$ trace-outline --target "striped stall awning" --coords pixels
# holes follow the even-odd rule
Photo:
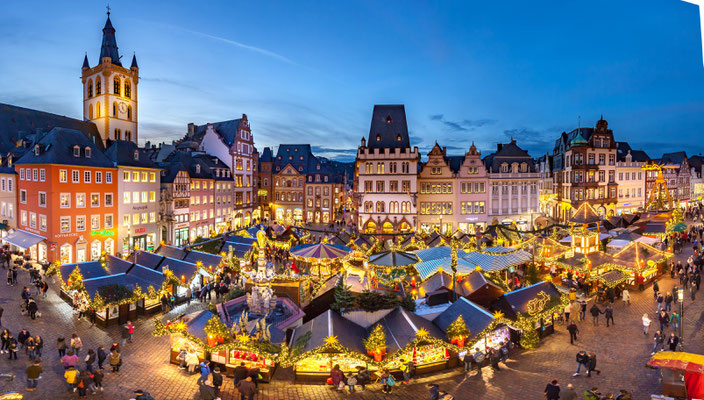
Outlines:
[[[346,256],[351,250],[349,247],[324,243],[320,243],[316,244],[305,244],[293,247],[290,253],[297,257],[313,259],[337,259]]]
[[[460,255],[463,259],[481,267],[483,271],[491,272],[494,271],[501,271],[511,267],[527,263],[531,260],[531,254],[522,250],[518,250],[511,252],[500,252],[490,253],[486,251],[478,251],[467,253]]]
[[[425,280],[440,270],[441,269],[451,275],[451,257],[445,257],[443,258],[438,258],[422,262],[415,264],[414,268],[415,268],[422,280]],[[457,262],[457,273],[463,275],[469,274],[475,270],[477,266],[471,262],[458,257]]]

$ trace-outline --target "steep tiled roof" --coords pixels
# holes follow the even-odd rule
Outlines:
[[[281,171],[289,164],[301,174],[307,174],[308,172],[310,162],[310,158],[315,158],[312,153],[310,144],[281,144],[278,149],[276,158],[274,160],[274,169],[272,172],[277,173]]]
[[[535,172],[535,166],[532,159],[528,153],[517,145],[515,140],[511,140],[511,142],[506,144],[498,144],[496,153],[493,153],[484,158],[483,160],[488,171],[496,173],[501,172],[501,163],[506,163],[510,165],[515,162],[520,164],[525,162],[528,166],[528,172]]]
[[[105,152],[106,156],[119,166],[128,166],[146,168],[158,168],[157,164],[151,160],[143,149],[139,149],[134,142],[121,140],[118,140],[113,142]],[[136,150],[139,154],[136,160],[134,156]]]
[[[683,160],[687,158],[686,153],[685,151],[678,151],[680,152],[664,153],[662,157],[663,158],[661,158],[663,162],[670,164],[675,164],[679,165],[682,164]]]
[[[367,143],[367,147],[371,149],[377,148],[381,149],[388,148],[410,148],[410,143],[404,105],[375,105],[374,107],[369,135]]]
[[[226,145],[231,146],[234,144],[238,127],[239,127],[241,119],[234,119],[231,120],[213,123],[215,130],[221,138],[222,138]],[[194,136],[193,140],[200,142],[206,131],[208,124],[195,126]]]
[[[0,103],[0,152],[7,153],[15,148],[15,143],[21,139],[35,133],[40,132],[45,133],[56,127],[78,130],[95,142],[99,149],[103,150],[103,145],[102,140],[95,124],[90,122],[31,109]]]
[[[265,147],[259,157],[259,162],[272,162],[273,160],[273,155],[270,147]]]
[[[108,15],[105,25],[103,29],[103,36],[100,55],[101,60],[105,57],[111,57],[111,63],[115,65],[122,66],[119,55],[117,43],[116,44],[115,30]]]
[[[112,161],[101,152],[97,145],[92,142],[80,131],[71,129],[59,128],[54,128],[40,138],[34,143],[39,145],[39,152],[37,156],[33,148],[25,153],[15,164],[50,164],[73,165],[100,167],[113,167]],[[74,158],[74,146],[78,145],[80,149],[80,156]],[[85,149],[90,147],[91,151],[90,159],[85,156]]]

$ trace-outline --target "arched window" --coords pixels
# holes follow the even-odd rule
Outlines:
[[[385,212],[385,203],[382,201],[378,201],[376,204],[376,211],[377,213],[381,213]]]
[[[114,94],[119,95],[120,95],[120,81],[119,77],[115,76],[114,79],[113,85],[114,87]]]
[[[381,163],[377,163],[377,174],[384,174],[384,164],[383,162]]]
[[[368,201],[364,203],[364,210],[365,212],[370,213],[373,211],[373,203],[370,201]]]
[[[131,130],[130,132],[129,130],[125,132],[125,140],[130,141],[131,141]]]
[[[100,77],[97,77],[95,83],[95,89],[96,95],[100,95],[102,91],[101,88],[101,81]]]
[[[115,102],[113,102],[112,107],[112,113],[113,117],[117,117],[117,112],[118,108],[117,107],[117,103]]]
[[[124,96],[128,98],[132,97],[131,96],[131,88],[129,83],[126,79],[124,85]]]
[[[89,120],[92,120],[93,118],[93,105],[91,104],[89,104],[88,111]]]
[[[91,80],[89,80],[88,85],[87,97],[89,98],[93,96],[93,81]]]
[[[114,132],[114,136],[115,140],[121,140],[121,133],[120,129],[115,129]]]
[[[130,120],[132,119],[132,108],[133,107],[129,106],[127,108],[127,119]]]
[[[100,118],[101,116],[101,107],[100,102],[97,102],[96,105],[96,118]]]

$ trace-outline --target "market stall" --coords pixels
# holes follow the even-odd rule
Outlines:
[[[626,282],[630,285],[633,286],[647,283],[662,273],[666,261],[674,255],[669,252],[659,250],[652,246],[635,240],[614,255],[618,263],[626,266],[626,272],[630,272],[629,280]]]
[[[499,349],[511,340],[510,330],[503,322],[496,320],[492,314],[487,310],[463,297],[454,303],[434,319],[433,323],[445,332],[447,339],[465,351],[469,351],[472,355],[478,351],[487,354],[490,349]]]
[[[324,383],[330,375],[333,366],[338,365],[343,372],[356,372],[356,367],[363,366],[372,371],[377,369],[376,364],[365,353],[362,341],[366,334],[364,328],[344,318],[331,310],[324,313],[296,328],[289,343],[290,355],[286,360],[282,361],[282,366],[293,366],[296,380],[300,382],[307,382]]]
[[[345,246],[328,244],[326,240],[321,243],[313,244],[303,244],[291,248],[290,253],[295,260],[306,263],[309,267],[309,275],[328,276],[334,274],[336,265],[339,266],[342,261],[353,249]]]
[[[647,362],[647,366],[651,368],[655,368],[660,370],[663,395],[687,399],[699,399],[704,398],[704,355],[681,352],[662,351],[654,354]]]

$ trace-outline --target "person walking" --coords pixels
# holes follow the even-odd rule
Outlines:
[[[666,312],[670,312],[671,310],[673,299],[671,292],[667,292],[665,298],[665,310]]]
[[[580,309],[580,321],[584,321],[586,318],[587,304],[586,300],[582,299],[580,301],[579,299]]]
[[[119,369],[122,362],[121,357],[121,353],[119,353],[116,348],[115,350],[114,350],[110,353],[109,358],[109,362],[112,368],[112,372],[119,372]]]
[[[628,290],[624,288],[622,292],[622,300],[625,307],[627,305],[630,306],[630,294]]]
[[[657,350],[657,347],[660,346],[662,352],[663,349],[664,351],[664,336],[659,329],[654,335],[654,345],[652,350],[651,355],[654,355]]]
[[[656,298],[656,305],[657,303],[656,313],[659,313],[663,308],[665,303],[664,300],[665,299],[663,295],[661,293],[657,293]]]
[[[105,391],[102,384],[104,376],[104,374],[101,368],[97,368],[99,369],[96,369],[92,376],[93,382],[93,387],[97,390],[102,391],[100,392]]]
[[[208,360],[204,360],[204,361],[200,363],[200,376],[197,381],[197,384],[201,384],[208,379],[209,376],[211,372],[209,365],[209,361]]]
[[[215,400],[217,397],[214,386],[212,385],[212,381],[208,380],[207,380],[199,387],[200,399],[203,400]]]
[[[468,351],[466,351],[464,356],[463,357],[464,368],[466,372],[469,372],[471,369],[471,367],[473,359],[472,354]]]
[[[592,371],[596,371],[598,375],[599,375],[601,371],[597,369],[596,370],[597,362],[596,354],[592,351],[590,354],[589,352],[588,364],[587,377],[591,377],[591,373]]]
[[[16,339],[11,335],[10,335],[8,339],[9,345],[9,350],[8,348],[9,355],[8,359],[12,360],[14,356],[15,361],[16,359],[17,361],[18,344]]]
[[[215,393],[216,397],[220,397],[220,387],[222,386],[223,382],[223,377],[220,372],[221,372],[219,367],[215,367],[212,373],[212,383],[215,390]]]
[[[606,319],[606,326],[609,327],[609,321],[611,321],[611,325],[615,325],[615,323],[613,317],[613,309],[611,305],[609,303],[604,310],[604,314]]]
[[[66,355],[66,351],[67,345],[65,340],[62,334],[59,334],[58,339],[57,337],[56,345],[58,352],[60,358]]]
[[[578,327],[575,323],[574,321],[570,321],[569,326],[568,324],[567,329],[570,335],[570,344],[574,344],[574,341],[577,341],[577,333],[579,333],[579,331]]]
[[[132,343],[132,340],[135,329],[135,327],[132,323],[131,321],[127,321],[128,333],[128,337],[127,341],[128,343]]]
[[[27,379],[27,390],[32,391],[36,390],[38,382],[43,371],[38,360],[34,360],[34,362],[28,367],[27,367],[25,371]]]
[[[677,332],[679,328],[679,314],[676,313],[676,312],[672,312],[670,316],[670,323],[673,324],[673,328],[675,332]]]
[[[76,334],[74,332],[70,341],[70,345],[75,354],[77,355],[79,354],[82,347],[83,346],[81,338]]]
[[[567,302],[569,303],[564,307],[563,313],[564,311],[565,321],[565,322],[569,323],[570,321],[570,316],[572,305],[571,307],[571,302]]]
[[[655,281],[653,285],[654,300],[655,299],[657,299],[660,291],[659,285],[657,281]]]
[[[35,353],[38,358],[41,358],[42,356],[44,343],[42,338],[40,338],[42,337],[38,335],[34,337],[35,351]]]
[[[121,326],[121,346],[124,347],[129,337],[129,327],[127,323],[125,323],[125,324]]]
[[[668,314],[663,310],[659,314],[658,318],[660,325],[660,331],[664,333],[664,330],[669,324],[670,319]]]
[[[0,335],[1,346],[0,347],[0,354],[5,353],[7,353],[9,349],[9,339],[11,336],[10,331],[7,329],[3,329],[2,333]]]
[[[545,390],[544,389],[544,394],[547,400],[559,400],[560,398],[560,387],[558,383],[558,380],[554,379],[554,380],[547,384]]]
[[[93,373],[94,369],[93,365],[95,362],[97,357],[93,349],[89,349],[86,356],[84,360],[86,364],[86,370],[91,373]]]
[[[590,313],[592,316],[593,324],[594,326],[598,326],[599,322],[599,315],[603,313],[595,303],[590,309]]]
[[[96,353],[98,366],[98,369],[103,369],[103,364],[107,358],[107,353],[104,348],[104,346],[100,345],[102,346],[99,346]]]
[[[235,384],[236,386],[239,381],[245,380],[248,375],[248,370],[244,362],[241,362],[239,366],[235,367],[234,372],[234,386]]]
[[[64,376],[64,377],[69,388],[72,392],[76,392],[77,388],[77,384],[79,373],[79,372],[75,367],[71,366],[65,371]]]
[[[258,391],[258,389],[254,383],[252,382],[251,377],[248,377],[244,380],[239,382],[236,386],[240,395],[240,400],[253,400],[255,395]]]
[[[577,369],[573,376],[577,376],[580,374],[580,370],[583,366],[588,371],[588,367],[589,357],[586,352],[587,351],[582,350],[577,353],[576,357],[576,361],[578,365]]]
[[[644,335],[647,335],[651,321],[647,313],[644,313],[642,317],[642,322]]]
[[[668,345],[670,351],[677,351],[677,346],[679,343],[679,339],[673,331],[667,341],[667,345]]]

